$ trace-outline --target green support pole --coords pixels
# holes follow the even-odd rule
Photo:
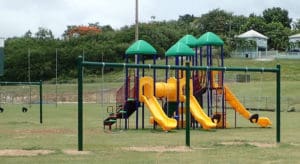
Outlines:
[[[188,62],[186,62],[186,92],[185,90],[186,94],[186,102],[185,106],[186,110],[186,146],[190,147],[190,75],[191,77],[190,69],[191,71],[190,67],[190,63]]]
[[[277,68],[278,70],[276,74],[277,85],[276,88],[276,110],[277,108],[276,113],[276,139],[277,143],[280,143],[280,136],[281,134],[280,129],[281,131],[280,123],[281,125],[280,121],[280,117],[281,105],[281,89],[280,85],[281,87],[280,80],[281,76],[280,73],[281,75],[280,65],[277,65]]]
[[[82,78],[83,80],[82,63],[83,59],[80,55],[80,57],[78,57],[78,63],[77,67],[78,73],[78,151],[82,151],[83,149],[83,101],[83,89]]]
[[[40,85],[39,83],[40,91],[40,124],[44,123],[43,122],[43,111],[42,107],[43,99],[42,92],[43,94],[42,89],[42,82],[40,79]]]

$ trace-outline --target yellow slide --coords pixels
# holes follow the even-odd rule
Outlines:
[[[164,112],[153,93],[154,89],[153,82],[153,78],[151,77],[142,77],[141,79],[140,77],[139,92],[139,98],[140,102],[143,102],[150,111],[154,119],[162,128],[162,129],[166,131],[176,128],[177,124],[177,120],[172,118],[169,118]]]
[[[252,122],[256,122],[258,124],[262,127],[266,127],[272,124],[269,118],[265,117],[258,117],[258,120],[256,121],[249,120],[251,119],[251,114],[240,102],[231,91],[229,88],[230,87],[225,86],[225,98],[232,107],[232,108],[243,116],[243,117]]]
[[[177,120],[172,118],[167,117],[167,116],[164,112],[160,105],[157,101],[157,99],[153,96],[149,97],[151,98],[146,98],[146,96],[140,96],[143,98],[139,101],[143,102],[150,111],[155,121],[161,126],[163,130],[167,131],[177,127]]]
[[[190,95],[190,109],[191,113],[197,121],[198,122],[200,123],[203,128],[204,129],[208,130],[209,129],[214,128],[216,127],[216,123],[212,122],[211,118],[207,116],[205,112],[204,112],[202,108],[195,97],[192,95]]]

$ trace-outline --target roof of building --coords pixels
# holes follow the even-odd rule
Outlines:
[[[246,38],[244,39],[250,38],[248,39],[252,38],[267,39],[268,39],[268,37],[254,30],[250,30],[237,36],[237,38]]]
[[[298,34],[297,34],[289,36],[290,39],[296,38],[300,38],[300,33]]]

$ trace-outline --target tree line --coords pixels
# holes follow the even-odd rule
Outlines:
[[[85,60],[95,61],[116,62],[124,62],[124,51],[134,42],[135,34],[135,29],[134,25],[125,26],[117,30],[114,29],[109,25],[102,26],[97,23],[90,23],[88,27],[98,28],[100,32],[83,32],[78,35],[70,35],[70,31],[79,26],[75,25],[68,26],[61,38],[55,38],[50,29],[40,27],[34,35],[31,31],[27,31],[22,37],[14,37],[6,39],[4,51],[5,53],[5,67],[4,76],[0,78],[3,81],[28,81],[28,66],[30,60],[30,78],[32,81],[41,80],[48,80],[55,78],[56,60],[56,54],[58,59],[58,74],[60,79],[71,79],[76,77],[76,60],[79,55],[84,55]],[[268,44],[268,48],[283,51],[289,47],[288,36],[300,32],[300,19],[293,21],[288,15],[288,11],[278,7],[265,9],[261,15],[251,14],[248,16],[239,15],[220,9],[214,9],[198,17],[193,15],[188,14],[180,16],[177,20],[157,21],[153,18],[150,22],[139,24],[139,39],[144,39],[154,46],[157,50],[160,57],[164,57],[164,53],[170,46],[174,44],[183,36],[187,34],[191,34],[197,37],[208,31],[218,34],[225,41],[225,55],[229,56],[230,52],[236,48],[236,43],[235,36],[251,29],[255,30],[269,37]]]

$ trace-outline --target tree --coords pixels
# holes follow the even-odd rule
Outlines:
[[[268,43],[270,48],[271,47],[274,48],[274,49],[283,51],[288,48],[288,37],[290,34],[290,29],[286,27],[285,27],[279,22],[273,22],[268,24],[267,23],[266,30],[267,30],[265,34],[269,37]]]
[[[95,22],[97,23],[88,23],[88,26],[80,25],[68,25],[66,30],[64,32],[62,36],[65,38],[69,39],[71,37],[76,36],[93,35],[99,34],[102,30],[99,24],[99,22]]]
[[[109,25],[103,25],[105,26],[100,26],[100,27],[103,33],[104,32],[112,32],[115,30]]]
[[[29,29],[24,35],[25,38],[31,38],[32,37],[32,33]]]
[[[38,30],[39,31],[35,33],[35,37],[39,39],[54,39],[54,38],[53,34],[51,30],[43,27],[39,27]]]
[[[281,23],[284,27],[291,28],[291,25],[292,19],[288,17],[288,11],[279,7],[272,7],[274,8],[269,8],[263,11],[263,17],[267,24],[268,23],[277,22]]]
[[[100,24],[99,26],[99,22],[94,22],[96,23],[88,23],[88,26],[91,27],[95,27],[99,29],[101,29]]]
[[[194,22],[194,26],[199,30],[198,33],[203,33],[209,31],[213,32],[219,35],[224,34],[228,31],[230,30],[231,23],[230,23],[232,19],[233,13],[224,11],[224,10],[219,9],[215,9],[205,14],[204,14],[199,18],[197,18]]]
[[[194,21],[195,19],[194,15],[186,14],[185,15],[179,16],[179,17],[178,21],[181,22],[189,23]]]
[[[245,32],[252,29],[263,34],[264,33],[266,32],[266,27],[267,25],[262,17],[256,16],[252,16],[254,15],[250,16],[245,24],[243,24],[242,29],[243,32]]]
[[[230,25],[230,32],[232,32],[234,34],[239,34],[243,31],[240,31],[243,29],[241,29],[244,24],[246,24],[246,23],[248,19],[247,17],[240,15],[236,16],[234,15],[231,20]]]

